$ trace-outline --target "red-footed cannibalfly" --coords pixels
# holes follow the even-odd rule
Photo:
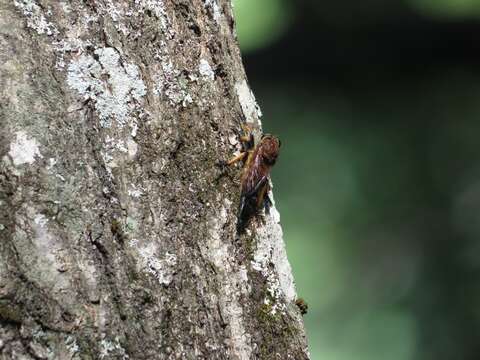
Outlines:
[[[242,152],[226,164],[231,165],[241,160],[245,162],[241,182],[241,192],[240,203],[238,213],[237,232],[242,233],[248,225],[251,219],[257,215],[263,208],[268,215],[272,203],[268,194],[270,190],[269,176],[270,172],[278,157],[281,144],[280,140],[275,136],[268,134],[263,134],[257,144],[249,127],[243,126],[248,135],[240,137],[243,147]]]

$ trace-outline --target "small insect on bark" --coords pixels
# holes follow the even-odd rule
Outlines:
[[[227,162],[227,165],[231,165],[241,160],[244,162],[244,167],[241,182],[241,193],[237,224],[237,232],[242,233],[248,225],[251,219],[260,213],[263,208],[268,215],[272,203],[268,194],[270,190],[269,177],[270,172],[278,157],[281,144],[280,140],[275,136],[268,134],[263,134],[256,145],[253,133],[249,127],[244,124],[245,135],[240,137],[243,147],[242,151],[239,155]]]
[[[307,314],[308,310],[308,305],[304,299],[302,298],[298,298],[295,303],[299,309],[301,313],[301,315],[303,315]]]

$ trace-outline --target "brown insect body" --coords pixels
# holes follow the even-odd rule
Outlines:
[[[252,135],[246,145],[251,147],[246,150],[247,156],[244,170],[241,181],[241,196],[238,216],[237,231],[242,232],[252,217],[256,215],[263,207],[268,214],[271,205],[271,201],[268,195],[270,189],[269,180],[269,174],[279,154],[280,142],[275,136],[267,134],[262,136],[260,142],[253,148],[253,139]]]
[[[298,298],[295,303],[299,309],[301,313],[301,315],[303,315],[307,314],[308,310],[308,305],[304,299],[302,298]]]

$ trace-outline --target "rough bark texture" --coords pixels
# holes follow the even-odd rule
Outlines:
[[[273,208],[271,215],[253,225],[245,235],[237,238],[235,229],[239,190],[238,168],[224,175],[214,164],[238,151],[237,135],[242,121],[258,122],[260,113],[247,83],[235,37],[231,3],[226,0],[70,0],[0,0],[0,359],[308,359],[302,320],[295,304],[295,290],[283,243],[278,212]]]

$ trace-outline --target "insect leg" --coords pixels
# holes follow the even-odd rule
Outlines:
[[[241,126],[243,131],[247,134],[251,133],[252,131],[251,127],[245,123],[242,123]]]
[[[241,124],[244,135],[240,136],[240,140],[243,144],[246,151],[253,149],[255,145],[254,140],[253,132],[249,125],[243,124]]]
[[[252,150],[255,146],[255,142],[253,134],[254,133],[250,133],[248,137],[248,141],[245,142],[244,145],[247,150],[248,151]]]
[[[246,152],[242,152],[237,156],[229,160],[226,164],[227,165],[232,165],[241,160],[243,160],[243,159],[247,154]]]

